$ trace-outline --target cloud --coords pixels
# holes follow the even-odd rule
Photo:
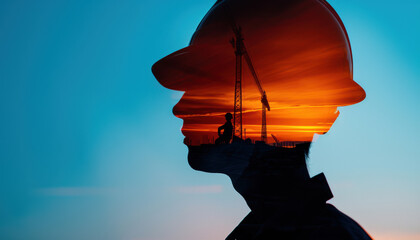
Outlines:
[[[40,188],[35,190],[36,193],[40,195],[49,196],[90,196],[107,195],[113,192],[113,190],[109,188],[87,187],[57,187],[53,188]]]
[[[205,194],[220,193],[223,191],[223,187],[220,185],[201,185],[197,186],[182,186],[174,188],[175,192],[185,194]]]

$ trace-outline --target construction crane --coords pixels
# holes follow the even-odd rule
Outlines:
[[[280,142],[275,135],[271,134],[271,135],[275,141],[276,142],[276,146],[278,147],[282,145],[281,144]]]
[[[266,114],[266,110],[270,111],[270,107],[268,102],[266,93],[262,86],[261,82],[258,77],[254,68],[250,57],[247,51],[243,41],[244,40],[242,35],[241,28],[234,24],[232,26],[235,36],[231,41],[232,46],[235,50],[236,60],[235,89],[234,104],[234,135],[242,139],[242,56],[246,62],[256,84],[261,95],[262,111],[261,141],[267,142]]]

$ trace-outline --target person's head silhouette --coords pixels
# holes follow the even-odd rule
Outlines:
[[[233,118],[231,113],[227,113],[225,114],[225,118],[227,121],[231,121],[232,119]]]
[[[341,20],[329,4],[322,0],[279,0],[260,1],[252,0],[223,0],[216,3],[202,20],[192,38],[189,46],[165,57],[154,64],[152,70],[158,81],[165,87],[186,92],[174,108],[173,113],[184,120],[182,132],[186,137],[188,145],[198,145],[209,142],[217,136],[217,127],[220,123],[219,117],[233,110],[234,135],[243,138],[247,137],[255,141],[261,140],[262,130],[262,107],[261,103],[264,99],[271,108],[266,114],[266,143],[271,144],[278,142],[311,142],[314,134],[323,134],[327,132],[339,114],[337,107],[349,105],[362,101],[365,97],[365,92],[353,79],[353,60],[348,36]],[[244,48],[237,48],[238,35],[239,30]],[[236,84],[238,71],[242,74],[240,88]],[[238,49],[242,52],[241,65],[238,70]],[[252,63],[255,72],[250,71],[248,60]],[[234,109],[240,103],[242,110]],[[239,135],[239,124],[241,127],[242,136]],[[253,73],[257,75],[258,83]]]

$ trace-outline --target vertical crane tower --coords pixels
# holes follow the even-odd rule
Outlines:
[[[234,135],[242,139],[243,137],[242,114],[242,68],[243,46],[243,40],[241,32],[241,29],[234,26],[233,29],[235,34],[235,38],[232,38],[231,43],[235,51],[236,60],[235,75],[235,82],[234,103]]]
[[[234,135],[242,139],[243,137],[242,112],[242,58],[244,58],[256,84],[261,95],[262,111],[261,137],[261,141],[267,142],[266,115],[266,110],[270,111],[270,107],[267,98],[265,90],[262,87],[261,81],[259,80],[255,70],[252,63],[251,59],[245,47],[243,40],[244,40],[242,35],[241,28],[233,24],[233,30],[235,37],[230,41],[235,51],[236,60],[235,75],[234,110]]]

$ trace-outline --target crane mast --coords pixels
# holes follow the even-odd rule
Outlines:
[[[234,130],[233,134],[238,137],[242,139],[242,132],[243,128],[242,123],[242,68],[243,46],[243,40],[240,28],[237,28],[235,32],[235,38],[231,39],[231,43],[235,50],[236,61],[235,72],[235,81],[234,104],[234,122],[233,126]]]
[[[256,84],[261,95],[262,111],[261,139],[262,142],[267,142],[266,114],[266,110],[270,111],[270,107],[267,98],[266,93],[262,87],[261,81],[259,79],[254,68],[250,57],[245,47],[243,40],[244,40],[242,35],[241,28],[233,24],[233,30],[235,34],[235,38],[230,41],[232,45],[235,50],[236,62],[235,85],[234,108],[234,135],[242,139],[242,74],[242,58],[244,58]]]

